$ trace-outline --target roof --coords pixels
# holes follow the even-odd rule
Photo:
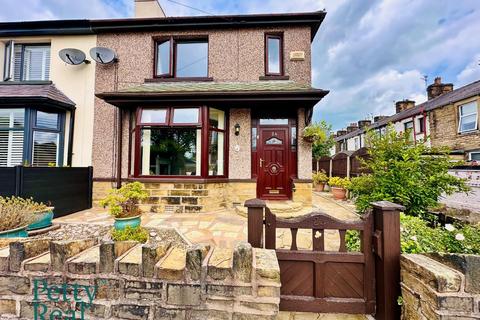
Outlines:
[[[475,96],[480,95],[480,80],[479,80],[429,100],[414,107],[388,117],[374,123],[368,127],[368,129],[373,129],[382,127],[388,125],[389,123],[398,121],[426,112],[469,98]],[[351,138],[361,134],[365,132],[367,128],[362,129],[359,129],[335,138],[335,141],[339,141]]]
[[[66,109],[72,109],[75,107],[75,103],[67,97],[64,93],[59,90],[49,80],[44,82],[0,82],[0,105],[3,104],[34,103],[44,103],[51,104],[58,107]]]
[[[197,16],[177,17],[145,18],[111,19],[93,20],[57,20],[35,21],[12,22],[0,23],[0,37],[15,36],[48,35],[63,35],[92,34],[116,32],[150,31],[192,29],[231,28],[262,27],[271,27],[287,25],[307,25],[311,27],[312,31],[312,41],[318,30],[326,15],[326,11],[314,11],[316,12],[273,14],[226,15]]]
[[[98,93],[96,96],[114,105],[119,106],[135,103],[142,103],[155,102],[159,103],[176,102],[215,102],[219,103],[224,102],[254,102],[280,100],[284,102],[289,101],[300,101],[305,103],[305,106],[313,106],[323,98],[329,92],[324,90],[314,88],[307,84],[302,84],[291,81],[269,81],[247,82],[215,82],[177,82],[147,83],[127,88],[114,92],[110,92]]]

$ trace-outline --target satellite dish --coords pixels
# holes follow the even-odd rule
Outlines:
[[[83,63],[87,64],[91,62],[86,59],[86,56],[84,52],[80,50],[72,48],[65,48],[67,49],[63,49],[59,52],[59,56],[65,63],[73,65],[79,65]]]
[[[117,59],[116,54],[112,49],[103,47],[95,47],[90,50],[90,55],[92,59],[101,64],[108,64],[112,63],[117,62]]]

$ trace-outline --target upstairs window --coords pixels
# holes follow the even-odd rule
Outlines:
[[[281,76],[284,74],[283,57],[283,34],[266,34],[265,39],[265,74],[268,76]]]
[[[466,104],[459,106],[459,125],[458,132],[463,133],[476,130],[478,127],[478,108],[476,102],[471,102]]]
[[[14,44],[12,40],[5,47],[4,81],[47,81],[50,77],[50,44]]]
[[[170,38],[156,42],[156,47],[155,77],[166,78],[203,78],[208,77],[208,39],[178,39]]]

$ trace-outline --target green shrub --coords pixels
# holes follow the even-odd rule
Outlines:
[[[327,183],[329,179],[324,170],[322,170],[316,173],[313,173],[312,178],[314,183],[316,184]]]
[[[349,189],[351,185],[351,181],[347,178],[333,177],[331,177],[328,182],[329,185],[333,187],[343,188],[345,189]]]
[[[145,243],[148,241],[149,235],[147,230],[141,227],[137,227],[133,228],[130,226],[126,226],[125,230],[120,230],[112,229],[111,234],[113,240],[116,241],[136,241],[141,243]]]
[[[99,203],[104,207],[108,207],[111,215],[117,218],[123,218],[136,216],[142,213],[138,206],[139,201],[146,199],[149,195],[145,188],[143,184],[139,182],[134,182],[123,185],[120,189],[111,189],[106,197]]]
[[[435,253],[433,252],[443,253],[480,254],[480,227],[466,224],[447,225],[444,227],[431,228],[426,221],[418,217],[401,214],[400,218],[401,222],[401,249],[402,253]],[[347,231],[346,238],[346,244],[348,251],[359,251],[360,245],[360,237],[358,231]]]
[[[355,199],[357,208],[361,213],[371,206],[371,202],[385,200],[400,204],[406,207],[406,214],[420,216],[426,213],[429,208],[437,205],[439,197],[443,194],[449,195],[458,192],[467,192],[469,189],[463,180],[448,173],[448,169],[459,164],[451,161],[448,150],[444,148],[431,148],[422,143],[413,143],[409,134],[398,133],[389,125],[385,134],[381,135],[373,132],[367,132],[367,144],[369,156],[366,160],[362,160],[362,166],[372,174],[358,178],[352,180],[351,194]]]

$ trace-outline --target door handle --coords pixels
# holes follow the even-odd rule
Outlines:
[[[263,162],[266,160],[263,160],[261,157],[259,161],[260,163],[260,168],[264,167],[263,166]]]

